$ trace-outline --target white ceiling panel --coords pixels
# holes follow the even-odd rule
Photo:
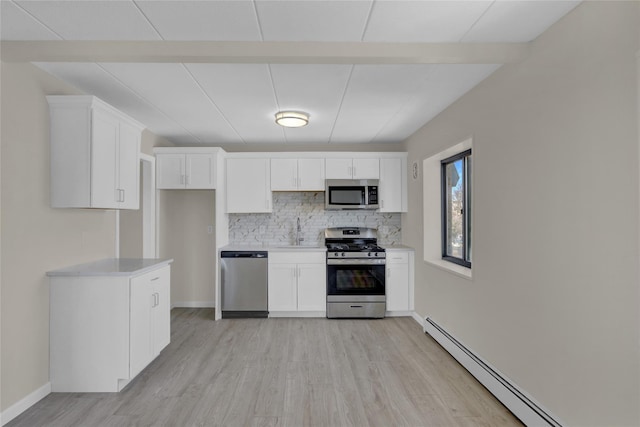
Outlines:
[[[261,41],[260,31],[253,2],[248,0],[237,0],[235,1],[140,1],[136,3],[165,40],[202,40],[225,41]]]
[[[11,1],[0,1],[0,38],[3,40],[58,40],[61,38],[48,28],[40,23],[28,13]]]
[[[172,56],[164,63],[138,63],[135,56],[125,63],[106,62],[99,64],[50,62],[37,65],[86,93],[96,95],[145,124],[151,131],[177,144],[282,143],[296,144],[317,143],[401,142],[495,70],[501,65],[455,64],[423,64],[419,57],[396,65],[378,45],[379,58],[365,57],[366,65],[357,51],[342,64],[326,64],[326,52],[341,56],[344,41],[351,50],[363,42],[422,43],[514,43],[532,40],[577,5],[577,1],[513,0],[332,0],[328,1],[306,0],[90,0],[84,1],[56,0],[0,0],[2,4],[0,36],[5,40],[143,40],[216,41],[239,59],[236,64],[216,64],[216,53],[201,58],[208,63],[182,64],[178,61],[198,61]],[[307,43],[304,56],[293,57],[294,64],[280,64],[283,56],[261,57],[263,41],[290,41],[303,48],[305,42],[329,42],[320,49],[317,44]],[[287,130],[274,124],[274,114],[281,109],[303,110],[311,115],[310,125]],[[124,50],[134,47],[141,56],[154,55],[155,43],[151,46],[144,44],[123,44]],[[247,41],[246,51],[224,41]],[[513,50],[513,46],[496,45],[497,49]],[[45,46],[34,45],[35,54]],[[451,46],[454,55],[459,46]]]
[[[389,142],[407,138],[426,123],[432,119],[496,70],[501,65],[489,64],[468,65],[452,64],[440,64],[434,66],[427,79],[423,81],[420,87],[415,90],[414,94],[378,134],[373,142]]]
[[[433,69],[433,65],[355,65],[330,142],[370,142],[384,128],[388,121],[396,115],[412,97]],[[422,112],[413,112],[414,115]]]
[[[560,18],[578,5],[579,1],[503,1],[495,2],[461,41],[466,42],[527,42],[534,39]]]
[[[372,1],[368,0],[351,1],[257,1],[256,6],[263,35],[265,41],[361,41],[367,20]]]
[[[458,42],[491,4],[491,1],[377,1],[374,5],[366,32],[364,36],[364,41],[371,42],[416,42],[449,43]]]
[[[274,114],[277,110],[277,105],[269,74],[268,64],[186,64],[188,68],[209,96],[240,135],[244,141],[257,143],[264,142],[271,143],[283,141],[283,129],[274,123]]]
[[[310,122],[306,127],[285,130],[287,142],[294,143],[327,143],[337,117],[352,67],[351,65],[307,65],[271,64],[271,70],[280,110],[300,110],[310,114]]]
[[[137,8],[133,2],[129,1],[21,1],[17,3],[66,40],[156,40],[160,38]]]
[[[193,79],[182,64],[140,64],[106,63],[101,65],[119,80],[161,111],[173,119],[202,142],[222,143],[239,141],[239,137]]]
[[[38,67],[62,80],[70,83],[75,87],[88,94],[94,95],[118,109],[125,112],[132,117],[142,123],[154,133],[169,138],[175,138],[187,144],[193,144],[199,141],[191,135],[181,126],[170,117],[157,110],[154,106],[139,97],[97,64],[93,63],[35,63]]]

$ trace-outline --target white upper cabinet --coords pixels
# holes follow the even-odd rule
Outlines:
[[[180,153],[181,149],[169,149],[164,148],[155,150],[157,162],[156,165],[157,189],[216,189],[216,153]]]
[[[272,202],[270,164],[269,158],[226,158],[226,201],[227,213],[268,213],[272,212]]]
[[[327,158],[325,171],[326,179],[379,179],[380,173],[379,158]]]
[[[94,96],[46,96],[50,107],[51,131],[51,207],[64,208],[139,209],[139,157],[141,134],[144,126],[95,97]]]
[[[296,159],[292,158],[271,158],[271,191],[324,191],[325,185],[325,160],[321,158]]]
[[[396,158],[380,158],[379,197],[379,212],[407,212],[406,156]]]

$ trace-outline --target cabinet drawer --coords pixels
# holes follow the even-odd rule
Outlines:
[[[386,263],[389,264],[407,264],[409,256],[408,252],[402,252],[390,251],[386,253]]]
[[[270,264],[295,264],[299,263],[312,264],[326,264],[326,252],[306,252],[294,251],[290,252],[272,251],[268,255]]]
[[[155,270],[153,270],[135,277],[131,279],[131,285],[143,284],[148,283],[159,283],[168,282],[170,279],[170,270],[169,265]]]

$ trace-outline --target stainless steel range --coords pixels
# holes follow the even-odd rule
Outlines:
[[[385,281],[385,250],[377,245],[377,230],[369,228],[349,227],[325,229],[325,241],[327,248],[327,318],[383,318],[386,310]]]

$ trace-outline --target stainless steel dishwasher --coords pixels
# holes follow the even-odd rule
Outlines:
[[[221,305],[222,318],[261,318],[268,317],[267,287],[268,279],[268,251],[221,251],[221,257],[222,307]]]

